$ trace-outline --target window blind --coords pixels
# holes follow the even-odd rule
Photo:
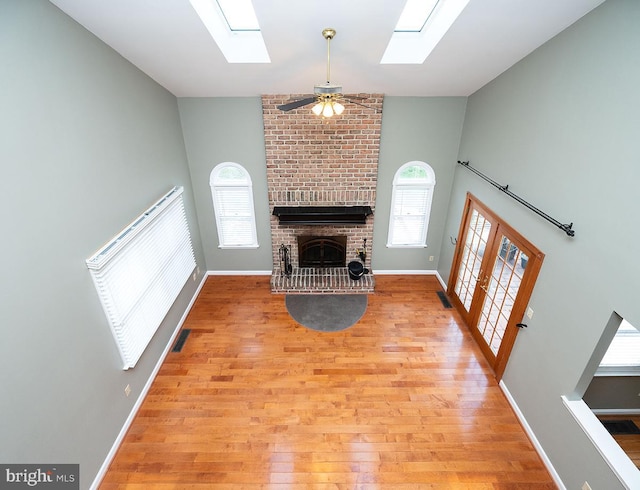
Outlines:
[[[215,186],[215,209],[218,217],[219,227],[220,242],[222,246],[238,246],[251,245],[255,244],[254,222],[251,191],[250,187],[231,187]]]
[[[602,374],[613,373],[623,374],[624,371],[637,375],[640,370],[640,332],[632,325],[623,319],[602,360],[598,369],[598,373]]]
[[[183,187],[175,187],[90,258],[86,262],[124,364],[124,369],[133,369],[196,266],[182,195]]]
[[[429,197],[431,190],[425,186],[405,186],[399,185],[394,190],[389,238],[389,243],[393,245],[425,245],[425,239],[430,200]]]
[[[220,248],[254,248],[258,247],[251,179],[249,173],[239,164],[231,162],[225,162],[217,165],[212,171],[210,177],[210,184]]]

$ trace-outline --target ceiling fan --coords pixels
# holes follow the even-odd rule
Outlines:
[[[330,42],[335,36],[336,30],[332,28],[325,28],[322,32],[323,37],[327,40],[327,80],[325,84],[314,85],[314,95],[309,97],[278,106],[276,107],[284,112],[315,103],[311,111],[316,115],[326,118],[342,114],[344,107],[339,101],[344,100],[369,108],[369,106],[356,102],[352,99],[357,97],[345,97],[342,91],[342,86],[336,84],[332,84],[330,80]]]

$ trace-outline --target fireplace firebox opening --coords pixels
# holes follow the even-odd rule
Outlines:
[[[346,252],[347,236],[298,236],[298,249],[299,267],[346,267]]]

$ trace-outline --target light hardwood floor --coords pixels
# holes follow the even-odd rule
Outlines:
[[[623,450],[636,466],[640,469],[640,434],[617,434],[612,436]],[[597,417],[601,420],[632,420],[640,428],[640,415],[601,415]]]
[[[358,324],[338,333],[319,333],[298,325],[287,313],[283,296],[269,292],[269,277],[210,276],[184,326],[192,331],[181,353],[169,354],[101,485],[100,489],[395,489],[552,489],[556,488],[456,311],[443,307],[435,292],[442,288],[433,276],[376,276],[376,293],[368,295],[368,309]]]

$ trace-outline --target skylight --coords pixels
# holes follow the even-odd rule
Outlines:
[[[419,64],[423,63],[468,4],[470,0],[408,0],[380,63],[385,64]]]
[[[393,32],[420,32],[426,23],[429,17],[439,2],[439,0],[407,0],[398,22]]]
[[[259,31],[260,29],[256,15],[252,5],[251,0],[216,0],[216,1],[231,31]]]
[[[217,44],[219,48],[229,63],[270,63],[270,58],[265,45],[251,0],[189,0],[192,6]]]

